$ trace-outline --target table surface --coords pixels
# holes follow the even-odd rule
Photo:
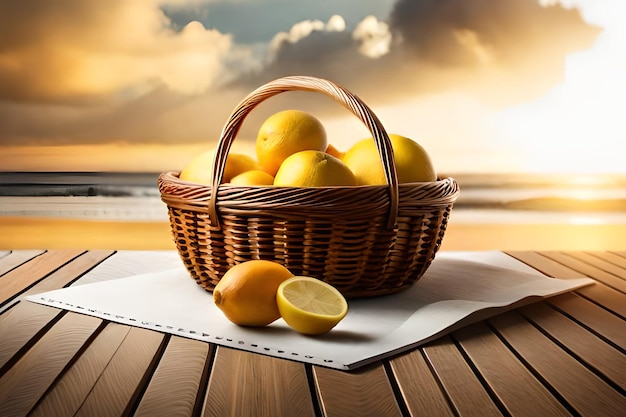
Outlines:
[[[547,251],[523,251],[507,253],[551,277],[591,277],[595,284],[532,304],[461,329],[419,348],[353,371],[341,371],[274,358],[116,323],[20,300],[24,296],[67,286],[94,276],[93,272],[120,277],[159,269],[153,251],[61,250],[21,250],[0,252],[0,416],[226,416],[480,416],[624,416],[626,408],[626,251],[571,252]]]

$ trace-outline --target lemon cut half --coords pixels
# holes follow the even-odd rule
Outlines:
[[[278,288],[276,299],[279,311],[284,321],[293,329],[301,333],[311,335],[325,334],[338,324],[347,314],[348,306],[346,299],[336,288],[329,284],[312,277],[296,276],[282,282]]]

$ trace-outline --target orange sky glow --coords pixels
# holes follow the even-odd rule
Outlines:
[[[572,53],[566,57],[562,79],[540,93],[528,92],[509,84],[511,80],[495,70],[488,73],[490,85],[478,99],[471,88],[481,88],[484,80],[478,80],[474,87],[402,97],[392,101],[374,101],[372,107],[390,133],[397,133],[412,137],[425,146],[440,172],[515,172],[588,174],[599,173],[626,174],[626,164],[623,159],[626,154],[626,65],[626,1],[563,0],[559,4],[579,7],[584,21],[603,28],[590,48]],[[0,147],[0,171],[132,171],[160,172],[180,169],[195,155],[214,146],[217,136],[190,143],[181,141],[135,143],[123,137],[111,137],[110,143],[38,143],[22,144],[20,138]],[[345,150],[368,133],[358,126],[352,115],[339,111],[319,115],[327,129],[330,142],[340,149]],[[490,66],[491,53],[490,46],[481,42],[474,32],[460,31],[456,40],[480,62]],[[221,44],[216,53],[229,47],[231,40],[214,32],[205,32],[200,24],[185,27],[185,43],[212,41]],[[117,81],[102,76],[86,78],[84,70],[67,87],[82,91],[106,91]],[[231,107],[246,91],[238,90],[220,112],[208,108],[184,114],[201,120],[204,111],[225,122]],[[173,67],[164,69],[162,75],[189,95],[195,87]],[[200,65],[203,70],[218,71],[201,55],[180,56],[184,65]],[[234,152],[253,154],[253,137],[249,134],[235,143]],[[145,61],[142,66],[134,66],[135,73],[125,73],[129,85],[139,77],[154,76]],[[169,121],[175,136],[175,125],[191,123],[171,112],[162,122]],[[329,21],[324,30],[335,31],[342,29],[340,23]],[[517,95],[514,103],[501,105],[508,94]],[[128,62],[108,62],[124,72]],[[164,34],[160,42],[169,42],[175,50],[174,38]],[[94,70],[106,64],[94,58],[91,62]],[[362,94],[365,101],[374,96],[373,89]],[[0,67],[9,65],[8,57],[0,57]],[[143,94],[135,88],[127,94]],[[385,45],[382,38],[377,50]],[[163,66],[173,65],[164,59]],[[545,5],[558,2],[545,0]],[[147,50],[152,46],[145,40]],[[50,90],[50,96],[58,93]]]

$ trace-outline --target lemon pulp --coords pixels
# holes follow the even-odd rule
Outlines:
[[[277,291],[277,304],[282,318],[289,326],[300,333],[314,335],[326,333],[338,324],[346,316],[348,309],[347,302],[341,293],[335,288],[329,284],[312,277],[295,276],[282,282]]]

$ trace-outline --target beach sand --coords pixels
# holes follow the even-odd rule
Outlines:
[[[100,221],[54,218],[0,216],[0,250],[73,248],[129,250],[176,250],[171,234],[169,223],[163,221],[141,222],[117,221]],[[456,222],[450,221],[441,250],[626,250],[626,224],[584,224],[580,225],[566,224],[517,224],[495,223],[487,224]]]

